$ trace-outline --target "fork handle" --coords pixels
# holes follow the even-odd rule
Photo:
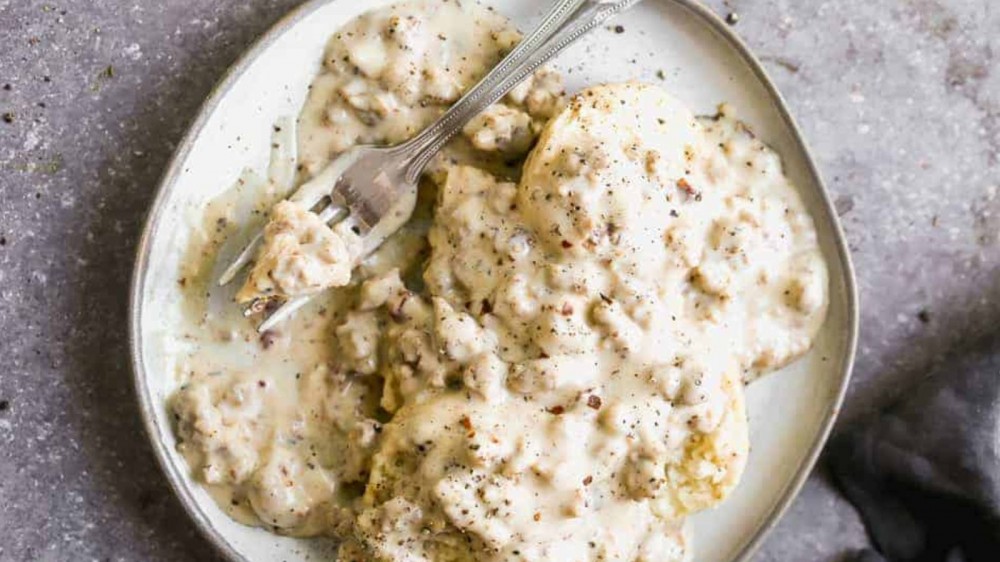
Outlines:
[[[409,182],[416,182],[428,163],[471,119],[496,102],[552,58],[585,34],[612,16],[627,9],[642,0],[558,0],[534,30],[530,33],[475,86],[470,90],[442,116],[413,139],[399,148],[410,156],[405,172],[405,179]]]

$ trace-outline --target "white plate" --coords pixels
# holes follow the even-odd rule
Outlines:
[[[853,362],[857,329],[857,310],[852,269],[837,219],[810,156],[779,95],[755,59],[725,25],[706,8],[691,0],[647,0],[613,22],[625,26],[624,34],[602,29],[572,48],[557,61],[572,89],[592,83],[636,79],[660,82],[698,112],[713,113],[718,102],[731,102],[759,136],[781,153],[787,171],[813,215],[830,271],[831,313],[812,353],[792,366],[753,384],[748,393],[752,447],[749,464],[739,489],[722,507],[695,517],[695,558],[702,562],[746,560],[797,493],[823,445],[841,403]],[[186,239],[184,223],[206,200],[231,185],[244,168],[265,169],[271,140],[270,127],[281,116],[296,116],[318,66],[326,39],[349,19],[389,1],[311,0],[282,20],[231,69],[208,100],[175,155],[163,179],[141,241],[133,279],[131,326],[132,350],[139,401],[156,454],[183,505],[212,542],[233,560],[263,562],[332,559],[331,543],[284,538],[232,522],[190,476],[186,464],[176,450],[164,402],[174,388],[163,331],[178,314],[178,265]],[[534,0],[487,1],[524,28],[531,24],[544,4]]]

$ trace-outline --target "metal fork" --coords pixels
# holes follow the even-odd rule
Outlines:
[[[370,254],[410,218],[416,203],[418,181],[424,169],[436,153],[474,117],[490,105],[495,103],[554,56],[614,15],[629,8],[642,0],[560,0],[553,5],[537,27],[529,34],[475,86],[435,122],[411,140],[392,147],[357,146],[343,153],[315,177],[303,184],[288,200],[310,209],[319,207],[319,217],[330,225],[344,219],[363,240],[362,258]],[[232,281],[238,272],[251,262],[264,237],[261,229],[220,276],[219,284],[224,285]],[[282,322],[311,299],[312,295],[289,299],[258,326],[258,331],[263,332]],[[253,304],[246,310],[247,316],[262,309]]]

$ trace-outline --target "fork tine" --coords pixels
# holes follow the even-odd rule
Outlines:
[[[294,298],[285,302],[277,309],[259,324],[257,330],[260,333],[264,332],[279,324],[291,316],[300,308],[309,302],[316,295],[308,295],[301,297]],[[345,207],[337,205],[331,202],[331,204],[327,206],[318,213],[320,220],[326,223],[338,222],[342,220],[346,220],[349,214],[349,210]]]
[[[335,160],[314,177],[298,188],[288,199],[307,208],[311,208],[321,201],[324,197],[331,195],[344,168],[344,163]],[[225,270],[219,278],[218,285],[223,286],[231,282],[240,271],[251,262],[263,238],[263,227],[261,227]],[[325,219],[321,219],[328,223],[338,217],[334,214]],[[328,211],[333,205],[325,207],[324,212]]]
[[[239,272],[252,261],[263,240],[264,230],[262,227],[247,244],[240,253],[220,276],[217,284],[222,287],[232,281]],[[320,220],[327,223],[334,222],[341,220],[346,216],[347,212],[346,208],[331,203],[324,208],[319,214]]]
[[[263,239],[264,230],[262,227],[248,243],[235,259],[220,276],[218,282],[219,286],[227,285],[253,258]]]
[[[331,202],[331,204],[326,206],[318,213],[319,219],[323,222],[328,224],[336,222],[339,222],[347,217],[348,213],[348,209],[344,207]]]
[[[297,310],[308,303],[315,295],[309,295],[307,296],[299,297],[289,300],[284,303],[261,323],[257,328],[258,333],[262,333],[274,327],[293,315]]]
[[[331,195],[349,161],[345,158],[339,157],[324,168],[321,172],[300,186],[288,199],[307,208],[312,208],[325,197]]]

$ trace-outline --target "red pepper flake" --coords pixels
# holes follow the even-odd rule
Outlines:
[[[696,191],[685,178],[680,178],[677,182],[677,187],[683,191],[691,195],[695,195]]]
[[[600,397],[595,395],[590,395],[587,401],[587,405],[591,408],[595,410],[599,410],[602,405],[602,401]]]
[[[583,485],[585,486],[589,486],[593,481],[593,477],[589,475],[583,479]]]
[[[572,305],[568,302],[567,302],[563,304],[561,311],[562,315],[567,316],[569,316],[573,314],[574,310]]]
[[[550,413],[554,415],[561,415],[565,412],[565,408],[562,406],[558,405],[552,407],[547,410]]]
[[[561,244],[564,249],[569,249],[573,247],[574,246],[571,242],[567,240],[563,240]]]
[[[467,433],[467,437],[471,439],[476,436],[476,431],[474,430],[472,422],[468,416],[463,416],[460,420],[460,424],[466,429]]]

